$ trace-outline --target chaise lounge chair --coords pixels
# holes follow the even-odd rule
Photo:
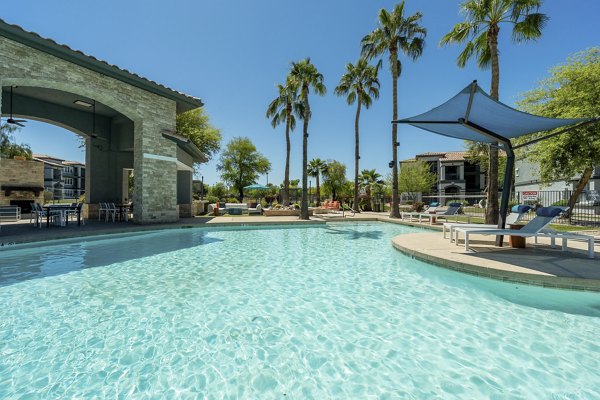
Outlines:
[[[453,241],[454,232],[455,228],[481,228],[483,229],[488,228],[490,229],[497,228],[497,225],[485,224],[471,224],[453,223],[447,222],[443,224],[443,237],[446,238],[446,232],[449,231],[450,235],[450,241]],[[516,205],[512,207],[511,212],[506,218],[506,224],[511,225],[516,223],[521,220],[523,216],[531,210],[531,206],[525,205]]]
[[[247,210],[249,215],[254,214],[262,214],[262,208],[261,204],[257,204],[256,208],[249,207]]]
[[[446,219],[452,216],[455,216],[458,222],[459,212],[463,204],[459,203],[449,203],[448,208],[442,213],[409,213],[412,217],[418,217],[418,222],[421,223],[423,219],[429,219],[429,223],[432,224],[435,219],[441,218]],[[467,216],[468,223],[470,223],[470,216]],[[401,215],[401,216],[403,220],[403,216]]]
[[[426,210],[425,214],[429,213],[430,214],[437,213],[437,208],[441,206],[438,202],[431,202]],[[423,212],[416,212],[412,211],[414,212],[401,212],[401,219],[404,219],[407,215],[411,220],[413,217],[417,217],[421,214],[424,214]]]
[[[536,217],[530,221],[519,230],[501,229],[455,228],[456,235],[455,242],[458,247],[459,243],[459,233],[463,233],[465,237],[465,251],[469,251],[469,236],[475,234],[480,235],[507,236],[534,237],[536,244],[538,237],[549,237],[551,240],[551,246],[555,247],[555,239],[562,239],[562,251],[566,251],[567,247],[567,242],[569,239],[574,240],[586,241],[588,244],[588,258],[594,258],[594,236],[564,232],[558,232],[548,229],[549,224],[562,213],[565,211],[565,207],[541,207],[536,212]]]

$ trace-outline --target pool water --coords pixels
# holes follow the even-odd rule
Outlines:
[[[171,230],[70,243],[1,250],[0,262],[0,398],[109,398],[154,399],[158,398],[337,399],[600,399],[600,295],[520,286],[458,274],[411,259],[392,248],[390,238],[415,229],[389,224],[339,224],[312,227],[234,228]]]

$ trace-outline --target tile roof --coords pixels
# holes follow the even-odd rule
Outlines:
[[[452,151],[448,152],[432,152],[422,153],[415,156],[416,158],[423,157],[427,157],[440,156],[438,160],[445,161],[461,161],[466,159],[467,153],[466,151]]]
[[[79,50],[75,50],[64,44],[60,44],[53,40],[42,36],[34,32],[28,31],[18,25],[8,23],[0,18],[0,35],[19,42],[39,50],[46,51],[42,47],[53,48],[73,57],[80,59],[84,57],[90,65],[85,67],[97,71],[98,67],[108,70],[112,70],[115,76],[112,77],[141,88],[150,91],[148,87],[154,87],[156,95],[163,93],[163,97],[167,97],[164,92],[170,92],[172,96],[196,105],[198,107],[203,106],[201,99],[175,90],[166,86],[105,61],[96,58]],[[145,84],[146,88],[140,86],[140,84]],[[118,79],[120,75],[122,79]],[[130,78],[127,80],[122,78]],[[73,60],[66,60],[73,62]]]

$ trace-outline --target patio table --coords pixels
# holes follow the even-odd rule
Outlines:
[[[75,210],[77,211],[77,217],[78,225],[81,226],[81,209],[75,206],[67,205],[62,205],[54,204],[52,205],[46,205],[42,207],[46,210],[47,228],[51,227],[50,226],[50,215],[51,211],[59,211],[62,219],[65,221],[65,225],[68,225],[68,218],[66,218],[66,211],[70,211]]]

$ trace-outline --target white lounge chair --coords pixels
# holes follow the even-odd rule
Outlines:
[[[465,251],[469,251],[469,236],[474,234],[479,235],[507,236],[534,237],[536,244],[539,237],[549,237],[551,240],[551,246],[554,247],[556,238],[562,239],[562,249],[564,252],[567,248],[567,242],[569,239],[586,241],[588,244],[588,258],[594,258],[594,237],[589,235],[584,235],[565,232],[558,232],[548,229],[549,224],[562,213],[566,210],[562,207],[542,207],[536,211],[536,217],[530,221],[519,230],[503,229],[455,228],[456,235],[455,242],[458,247],[459,241],[459,233],[463,233],[464,237]]]
[[[441,205],[437,202],[432,202],[425,211],[426,211],[426,213],[432,214],[437,213],[437,207],[438,209]],[[403,219],[408,216],[411,220],[413,217],[417,217],[421,214],[423,214],[423,212],[401,212],[401,219]]]
[[[497,225],[487,224],[471,224],[455,223],[447,222],[443,224],[443,237],[446,238],[446,232],[449,231],[450,235],[450,240],[453,241],[454,239],[454,232],[455,228],[480,228],[484,229],[487,228],[492,229],[497,227]],[[524,215],[531,210],[531,206],[525,205],[516,205],[512,207],[511,212],[506,218],[505,224],[511,225],[516,223],[521,220]]]
[[[418,217],[418,222],[421,223],[423,219],[429,219],[429,223],[432,224],[435,217],[436,221],[439,218],[447,219],[449,217],[455,216],[457,221],[459,216],[460,216],[459,211],[462,206],[462,203],[449,203],[448,208],[442,213],[411,213],[411,220],[413,216]],[[466,215],[468,222],[470,224],[470,216]]]
[[[256,208],[249,207],[247,210],[249,215],[252,214],[262,214],[262,208],[261,204],[257,204]]]

